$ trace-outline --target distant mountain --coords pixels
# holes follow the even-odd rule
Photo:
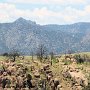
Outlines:
[[[36,52],[37,49],[40,44],[42,44],[46,47],[49,52],[54,51],[56,53],[63,53],[67,51],[67,50],[78,51],[90,51],[90,23],[88,23],[82,22],[69,25],[52,25],[54,24],[48,25],[40,25],[35,22],[28,20],[22,19],[24,18],[20,18],[15,21],[11,23],[1,23],[0,26],[0,53],[2,53],[10,51],[13,49],[15,49],[26,54],[30,54],[32,50],[33,51]]]

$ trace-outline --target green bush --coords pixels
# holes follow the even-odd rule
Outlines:
[[[72,63],[72,62],[68,60],[64,60],[64,65],[68,65]]]
[[[60,61],[54,57],[52,60],[53,63],[58,63]]]
[[[80,54],[78,54],[73,57],[76,59],[77,63],[84,63],[85,60],[82,58]]]

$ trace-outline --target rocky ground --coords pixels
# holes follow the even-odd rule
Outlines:
[[[67,63],[63,60],[64,58],[62,57],[57,57],[58,62],[53,62],[51,66],[51,63],[48,61],[42,62],[42,63],[38,60],[36,58],[32,61],[30,57],[25,57],[23,60],[19,58],[17,58],[15,62],[13,62],[9,59],[5,58],[1,60],[0,61],[0,90],[83,90],[84,87],[88,85],[88,77],[90,72],[90,68],[89,65],[79,64],[76,63],[74,59],[74,58],[67,59],[65,58],[65,60],[71,60],[71,63],[65,64]]]

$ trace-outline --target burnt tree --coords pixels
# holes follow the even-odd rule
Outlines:
[[[37,58],[42,62],[43,59],[46,55],[46,51],[47,53],[46,47],[42,44],[40,45],[39,46],[37,52]]]
[[[13,51],[7,55],[14,60],[12,60],[13,62],[16,61],[16,57],[19,57],[20,55],[20,53],[19,52],[14,50],[15,51]]]

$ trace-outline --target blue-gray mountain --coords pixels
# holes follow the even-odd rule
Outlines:
[[[22,19],[24,18],[20,18],[15,21],[11,23],[1,23],[0,26],[0,53],[2,53],[10,51],[13,49],[15,49],[26,54],[30,54],[31,50],[32,51],[36,52],[37,49],[40,44],[43,44],[47,49],[50,52],[55,51],[53,52],[59,53],[64,52],[68,50],[79,51],[90,51],[90,23],[86,23],[82,22],[83,23],[77,23],[69,25],[40,25],[35,22],[28,20]]]

